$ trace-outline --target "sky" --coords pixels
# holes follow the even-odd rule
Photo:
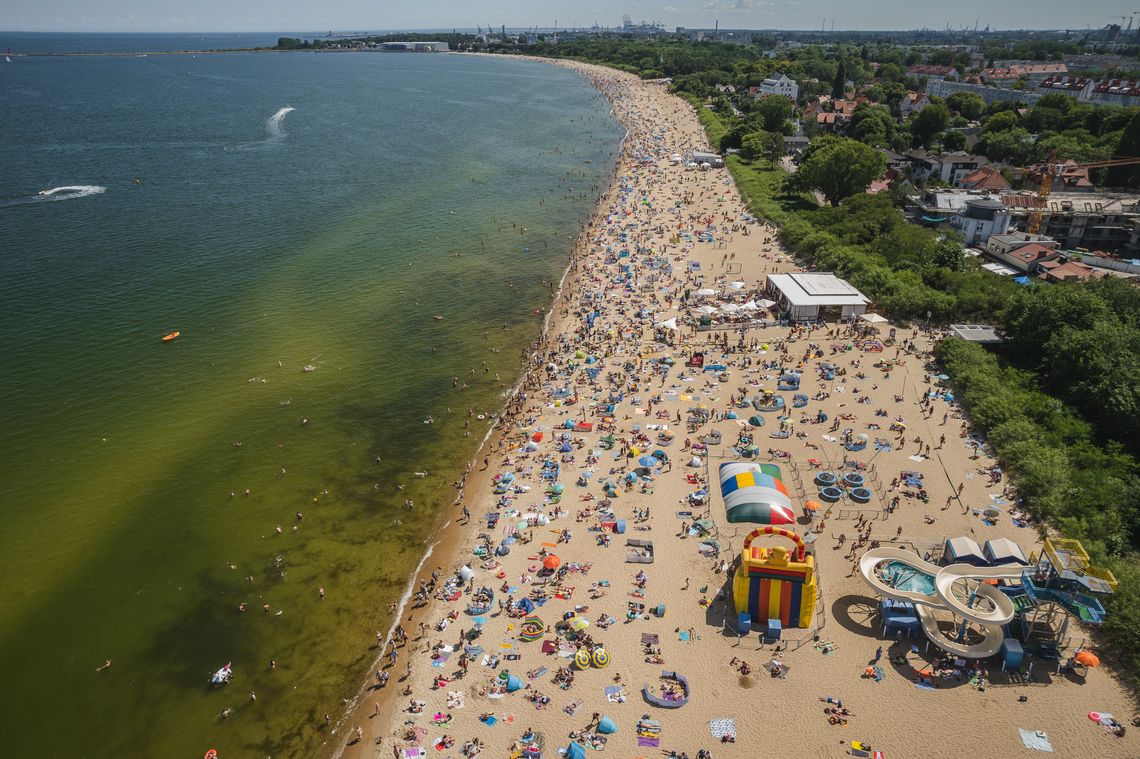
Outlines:
[[[134,32],[362,31],[468,28],[481,26],[539,27],[618,26],[624,13],[635,21],[659,21],[667,27],[711,28],[718,20],[721,28],[784,29],[818,29],[825,25],[837,29],[913,29],[991,25],[995,29],[1036,28],[1101,28],[1110,23],[1120,23],[1119,15],[1132,15],[1122,0],[1034,0],[1017,3],[996,3],[991,0],[958,0],[954,2],[927,0],[254,0],[3,0],[0,4],[0,31],[104,31]]]

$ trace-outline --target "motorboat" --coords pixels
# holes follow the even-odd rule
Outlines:
[[[217,686],[228,684],[233,676],[232,667],[230,662],[226,662],[228,663],[213,674],[210,681],[212,685]]]
[[[180,331],[174,331],[162,336],[161,341],[164,342],[170,342],[176,339],[180,336]]]

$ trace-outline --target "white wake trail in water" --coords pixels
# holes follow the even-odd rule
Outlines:
[[[287,106],[280,109],[269,118],[266,123],[266,132],[270,140],[279,140],[286,136],[282,123],[286,115],[296,110],[291,106]]]
[[[6,207],[24,205],[46,202],[55,202],[86,197],[106,192],[107,187],[87,185],[77,185],[75,186],[63,186],[41,190],[35,195],[5,200],[0,200],[0,207]]]

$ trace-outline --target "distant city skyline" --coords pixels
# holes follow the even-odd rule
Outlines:
[[[719,21],[720,28],[875,30],[941,29],[971,27],[1001,29],[1098,29],[1134,15],[1120,0],[1093,0],[1083,3],[1041,0],[1030,5],[1002,4],[979,0],[964,0],[951,4],[902,0],[643,0],[604,0],[586,5],[554,0],[500,0],[476,4],[465,0],[422,0],[412,3],[378,3],[367,0],[333,0],[321,3],[297,0],[247,0],[237,3],[226,0],[8,0],[0,10],[0,29],[9,31],[112,32],[215,32],[332,31],[337,32],[494,27],[561,27],[619,27],[624,13],[635,22],[660,22],[671,32],[675,27],[710,28]]]

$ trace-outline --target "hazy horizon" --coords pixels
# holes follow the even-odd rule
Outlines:
[[[1128,22],[1128,13],[1119,2],[1095,0],[1082,4],[1043,0],[1032,7],[1033,25],[1024,24],[1028,14],[1020,7],[996,5],[982,0],[964,0],[948,8],[945,4],[916,3],[905,0],[823,0],[811,3],[794,0],[697,0],[692,5],[631,0],[592,3],[592,7],[573,6],[551,0],[509,0],[477,5],[457,0],[427,0],[378,8],[367,0],[334,0],[319,7],[296,0],[247,0],[236,13],[234,4],[224,0],[14,0],[0,9],[0,31],[35,33],[240,33],[308,29],[316,33],[443,31],[491,26],[555,28],[619,27],[625,13],[635,22],[660,22],[671,32],[675,27],[746,29],[788,31],[834,30],[839,31],[898,31],[974,27],[1005,31],[1052,30],[1098,30],[1110,23]]]

